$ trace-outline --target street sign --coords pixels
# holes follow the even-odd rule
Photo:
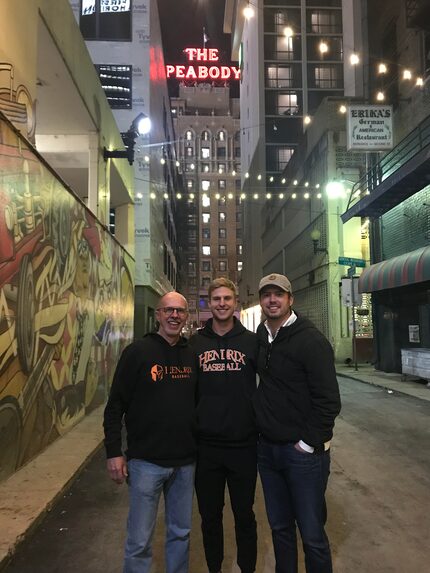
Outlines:
[[[341,265],[347,266],[364,267],[366,266],[366,261],[363,259],[351,258],[343,257],[339,257],[337,262]]]
[[[347,274],[349,278],[355,277],[354,276],[356,272],[356,267],[354,266],[347,268]]]

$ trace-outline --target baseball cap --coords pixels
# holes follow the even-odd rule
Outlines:
[[[287,292],[292,294],[292,289],[291,284],[288,278],[284,275],[274,273],[266,276],[261,279],[259,285],[259,293],[264,287],[269,286],[276,286]]]

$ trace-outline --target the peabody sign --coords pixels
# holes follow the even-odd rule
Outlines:
[[[391,149],[393,146],[393,132],[392,119],[393,113],[392,106],[374,105],[350,105],[348,108],[347,126],[348,140],[348,150],[358,150],[375,151]]]
[[[233,66],[218,65],[219,58],[218,53],[218,49],[212,48],[186,48],[184,51],[190,64],[186,65],[166,65],[166,74],[167,78],[173,78],[191,80],[219,80],[240,79],[240,68]]]

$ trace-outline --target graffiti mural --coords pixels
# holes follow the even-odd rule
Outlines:
[[[0,116],[0,480],[8,476],[105,400],[116,363],[122,350],[131,340],[133,328],[133,261],[108,232],[80,202],[74,197]]]
[[[34,104],[27,88],[21,84],[15,88],[14,68],[13,65],[7,62],[0,62],[0,110],[18,127],[25,127],[25,134],[30,141],[34,141],[35,128],[36,128]]]

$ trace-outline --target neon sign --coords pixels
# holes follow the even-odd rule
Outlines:
[[[166,75],[168,79],[171,78],[191,80],[219,80],[240,79],[240,68],[233,66],[225,66],[216,64],[219,60],[218,49],[212,48],[187,48],[183,51],[186,53],[189,65],[166,65]]]

